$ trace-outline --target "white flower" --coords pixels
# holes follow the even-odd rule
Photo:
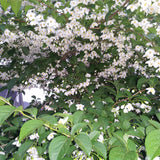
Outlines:
[[[134,109],[131,103],[129,103],[125,106],[128,111],[132,111]]]
[[[38,133],[35,133],[29,136],[31,140],[38,139],[39,139],[39,137]]]
[[[150,87],[145,90],[147,90],[147,94],[149,94],[150,93],[154,95],[155,93],[155,89],[152,87]]]
[[[68,117],[63,118],[65,119],[60,118],[58,122],[60,124],[65,124],[67,122],[68,118]]]
[[[22,146],[21,145],[21,144],[18,139],[17,137],[15,140],[16,141],[12,143],[12,145],[16,145],[18,147]]]
[[[104,142],[104,139],[103,134],[100,134],[99,138],[98,136],[98,141],[102,143]]]
[[[144,57],[150,58],[154,58],[153,57],[155,53],[156,52],[152,49],[148,49],[145,54]]]
[[[84,105],[80,104],[76,104],[77,110],[82,110],[83,112],[84,108]]]
[[[47,138],[49,141],[55,137],[53,136],[57,134],[55,132],[51,132],[47,137]]]
[[[34,147],[32,147],[27,150],[27,151],[31,157],[36,158],[40,157],[38,156],[38,152],[36,148]]]
[[[26,15],[27,17],[30,21],[35,20],[36,14],[34,13],[30,10],[29,9]]]

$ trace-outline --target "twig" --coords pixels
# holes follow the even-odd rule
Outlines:
[[[115,103],[112,107],[112,108],[116,106],[118,104],[125,101],[129,100],[131,98],[127,98],[123,99]],[[144,90],[141,90],[136,93],[132,95],[132,98],[138,94],[143,92],[147,89],[142,89]]]

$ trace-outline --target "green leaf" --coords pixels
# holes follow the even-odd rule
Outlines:
[[[146,129],[146,134],[148,135],[151,131],[155,130],[155,127],[154,127],[150,125],[150,127],[149,125]]]
[[[153,160],[155,157],[160,156],[160,129],[156,129],[158,130],[151,131],[147,136],[145,142],[146,151],[147,151],[148,160]]]
[[[9,101],[10,100],[3,98],[5,97],[0,96],[0,102],[1,104],[5,104],[5,103],[11,106],[12,106]]]
[[[2,6],[5,12],[6,10],[9,6],[10,4],[9,5],[8,0],[0,0]]]
[[[19,141],[21,142],[26,136],[27,136],[32,133],[37,129],[43,125],[45,123],[43,121],[39,120],[29,120],[31,121],[27,121],[26,124],[25,122],[20,131]]]
[[[92,141],[93,140],[97,140],[98,136],[99,138],[100,132],[98,131],[94,131],[90,133],[89,136],[90,140]]]
[[[3,122],[13,113],[16,108],[17,107],[6,105],[2,105],[4,106],[0,106],[0,124],[1,126]]]
[[[17,17],[17,15],[19,11],[21,6],[22,0],[11,0],[10,2],[12,10],[15,14]]]
[[[34,116],[35,118],[37,116],[37,112],[38,112],[37,108],[27,108],[29,109],[25,109],[24,112],[26,112]]]
[[[101,156],[105,159],[107,158],[106,155],[107,155],[106,148],[107,147],[103,146],[105,145],[99,142],[93,142],[93,150],[95,151]]]
[[[113,133],[113,136],[117,138],[121,143],[122,145],[126,146],[126,142],[127,143],[123,138],[123,133],[121,132],[117,132]]]
[[[160,113],[156,113],[156,116],[160,122]]]
[[[128,130],[130,128],[130,124],[128,120],[125,119],[122,123],[122,127],[124,130]]]
[[[51,125],[57,124],[57,119],[54,117],[50,115],[44,114],[43,114],[39,116],[40,119],[48,123],[53,124]]]
[[[85,133],[81,132],[80,134],[75,137],[75,141],[77,144],[87,155],[88,157],[90,155],[92,148],[91,140],[90,140],[89,136]]]
[[[148,82],[148,79],[147,79],[143,77],[144,78],[140,78],[137,83],[137,88],[140,89],[141,89],[142,85]]]
[[[6,160],[5,155],[0,154],[0,160]]]
[[[73,123],[76,124],[82,121],[83,116],[84,112],[82,111],[76,111],[73,115]]]
[[[86,123],[78,123],[74,125],[71,130],[71,134],[73,135],[74,134],[87,125]]]
[[[137,160],[138,158],[138,156],[136,152],[134,151],[128,151],[127,153],[127,149],[121,146],[120,147],[116,147],[112,149],[111,150],[109,154],[109,160]]]
[[[18,150],[18,152],[15,152],[17,153],[13,156],[17,159],[15,160],[22,160],[27,150],[31,147],[34,142],[33,141],[30,141],[23,143]]]
[[[160,129],[160,123],[157,123],[159,122],[152,120],[147,121],[156,128],[159,129]]]
[[[59,136],[55,138],[51,141],[51,142],[49,146],[49,156],[51,160],[58,160],[62,159],[67,152],[69,148],[71,141],[71,139],[64,136]]]

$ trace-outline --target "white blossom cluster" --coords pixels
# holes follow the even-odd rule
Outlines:
[[[62,9],[59,9],[59,7],[64,5],[60,2],[56,2],[55,6],[57,9],[59,16],[67,13],[71,14],[65,27],[63,27],[54,18],[50,16],[45,19],[42,13],[36,9],[32,9],[27,12],[26,16],[26,20],[28,24],[34,26],[37,33],[30,31],[26,33],[17,30],[17,32],[13,32],[7,29],[5,30],[3,35],[1,35],[0,39],[1,43],[7,42],[9,47],[16,47],[18,46],[29,47],[29,54],[27,55],[24,54],[21,48],[18,49],[21,54],[22,63],[26,62],[30,63],[41,56],[47,56],[49,50],[58,53],[58,55],[62,56],[74,46],[77,50],[75,54],[78,55],[82,50],[85,54],[83,58],[78,60],[81,61],[87,66],[89,65],[88,59],[94,59],[101,58],[101,61],[107,64],[104,70],[99,73],[99,77],[103,77],[106,78],[111,77],[115,79],[120,78],[125,78],[127,74],[127,70],[126,66],[128,62],[130,67],[138,68],[142,75],[148,76],[146,72],[146,68],[144,67],[137,61],[131,64],[130,59],[136,58],[134,49],[130,41],[135,37],[134,32],[126,37],[125,34],[126,28],[123,27],[122,20],[115,22],[115,19],[110,20],[104,23],[103,22],[104,28],[101,32],[100,36],[95,33],[94,28],[99,27],[101,21],[105,20],[105,16],[109,10],[109,6],[104,6],[101,13],[97,11],[99,7],[97,4],[92,11],[85,7],[79,7],[78,4],[82,3],[86,5],[91,4],[95,4],[96,0],[94,1],[76,1],[72,0],[70,3],[70,7]],[[144,19],[140,22],[134,18],[129,21],[136,27],[140,26],[147,35],[149,28],[155,27],[156,24],[152,24],[146,19]],[[153,6],[158,6],[159,2],[155,0],[153,1],[138,1],[138,7],[144,8],[143,6],[149,7],[152,3]],[[89,20],[92,19],[96,22],[92,23],[88,29],[81,24],[78,20],[84,18]],[[117,58],[112,59],[112,55],[109,50],[112,47],[117,47]],[[90,43],[83,44],[76,40],[75,41],[75,37],[80,37],[84,39],[88,39]],[[116,23],[119,25],[121,30],[115,34],[116,26],[109,30],[108,27]],[[158,57],[159,53],[157,53],[153,59],[157,62],[156,64],[157,72],[159,72],[159,59]],[[1,73],[1,77],[5,80],[9,80],[13,74],[8,73],[5,75]],[[66,69],[58,71],[58,75],[64,77],[67,73]],[[115,4],[112,9],[118,5],[122,5],[124,1],[115,1]],[[75,88],[70,91],[65,93],[68,95],[77,93]],[[147,65],[152,68],[151,62],[147,61]],[[98,49],[102,51],[101,53],[97,53],[95,49]],[[159,25],[156,28],[158,35],[159,33]],[[10,23],[18,27],[13,22],[11,18]],[[128,5],[127,9],[132,8],[131,5]],[[57,64],[57,68],[60,67],[58,63]],[[121,15],[118,16],[126,16],[125,14]],[[95,42],[100,40],[100,43]],[[45,79],[46,77],[42,78],[43,76],[40,78]],[[157,11],[159,9],[154,9]],[[46,47],[43,45],[46,44]]]

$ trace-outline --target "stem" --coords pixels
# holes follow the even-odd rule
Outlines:
[[[58,133],[60,133],[57,129],[51,127],[47,124],[42,124],[45,126]],[[21,111],[19,111],[22,115],[32,120],[34,120],[34,118],[32,118],[32,117],[27,115]],[[62,134],[66,136],[67,137],[71,137],[65,133],[61,133]]]
[[[19,111],[22,115],[30,119],[34,120],[34,118],[32,118],[32,117],[25,114],[24,112],[20,111]]]
[[[50,125],[45,124],[43,125],[58,133],[60,133],[58,130],[49,126]],[[71,137],[69,135],[65,133],[61,133],[62,134],[66,136],[67,137]]]
[[[130,98],[126,98],[124,99],[123,99],[115,103],[112,107],[112,108],[116,106],[118,104],[124,101],[126,101],[130,99]],[[144,92],[146,89],[144,89],[137,92],[138,93],[133,94],[131,98],[133,98],[135,96],[140,93]]]
[[[0,100],[1,100],[10,106],[12,106],[9,101],[8,101],[2,97],[0,95]]]

